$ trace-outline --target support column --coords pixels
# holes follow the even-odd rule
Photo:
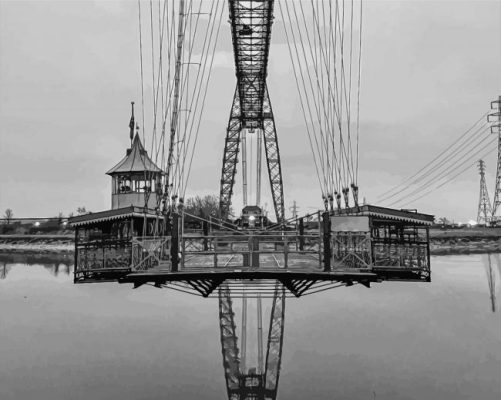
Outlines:
[[[499,96],[498,100],[491,102],[491,110],[498,112],[492,112],[487,116],[487,120],[489,123],[493,123],[490,128],[492,134],[498,134],[498,153],[497,162],[496,183],[493,203],[492,208],[492,212],[491,221],[499,226],[500,217],[496,215],[501,202],[501,96]],[[479,206],[480,209],[480,203]]]
[[[75,244],[74,263],[74,283],[76,283],[76,275],[79,267],[78,262],[78,252],[79,254],[78,241],[79,229],[77,226],[75,229]]]
[[[330,216],[328,212],[324,212],[322,215],[323,233],[323,243],[324,249],[323,253],[324,257],[324,272],[331,272],[331,243],[330,239],[331,235],[330,229],[331,230]]]
[[[171,251],[171,268],[172,272],[177,272],[179,265],[179,255],[178,257],[179,251],[179,215],[176,213],[172,213],[171,218],[172,222]]]
[[[265,90],[263,108],[263,137],[271,191],[277,223],[281,224],[283,230],[283,222],[285,219],[285,213],[283,187],[282,173],[281,168],[280,154],[278,144],[278,140],[273,113],[268,91],[266,86]]]
[[[431,282],[431,270],[430,265],[431,267],[430,260],[430,237],[429,228],[428,226],[424,229],[426,229],[427,247],[427,261],[428,275],[427,282]]]
[[[240,103],[237,86],[237,88],[235,92],[226,135],[220,186],[220,218],[223,220],[228,218],[235,179],[236,170],[238,159],[238,155],[240,144],[240,135],[242,126],[241,122]]]
[[[203,238],[204,236],[203,243],[203,247],[204,251],[208,251],[208,241],[207,237],[209,233],[209,222],[204,220],[202,223],[203,233]]]
[[[299,250],[302,251],[304,250],[304,218],[299,218]]]
[[[263,359],[263,341],[262,318],[262,301],[261,296],[262,295],[258,294],[257,303],[257,331],[258,353],[258,363],[257,374],[264,374]]]
[[[246,344],[247,322],[247,297],[244,291],[242,301],[242,324],[241,341],[241,345],[240,352],[241,350],[240,365],[240,370],[242,374],[247,374],[246,359],[246,348],[247,350]]]

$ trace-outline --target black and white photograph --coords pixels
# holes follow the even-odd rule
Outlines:
[[[496,400],[501,398],[501,0],[0,0],[0,400],[304,400]]]

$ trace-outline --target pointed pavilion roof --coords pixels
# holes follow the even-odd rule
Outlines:
[[[140,172],[154,172],[161,173],[162,171],[150,158],[147,153],[142,144],[138,133],[135,134],[131,148],[127,149],[126,156],[121,161],[108,171],[105,173],[109,175],[113,175],[121,173]]]

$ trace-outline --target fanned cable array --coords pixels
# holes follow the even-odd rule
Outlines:
[[[349,207],[351,192],[355,206],[358,206],[358,181],[359,123],[362,46],[362,27],[363,1],[345,0],[326,1],[322,0],[298,1],[279,0],[279,15],[282,20],[307,133],[323,198],[325,209],[333,210],[335,200],[337,208]]]
[[[152,159],[164,172],[162,187],[156,189],[162,192],[156,208],[165,210],[183,199],[189,177],[203,113],[217,44],[226,3],[226,0],[216,0],[209,2],[201,0],[174,0],[146,1],[138,0],[139,53],[140,59],[141,93],[141,127],[143,143],[150,143]],[[151,94],[151,100],[145,97]]]
[[[475,165],[478,160],[497,150],[495,144],[498,139],[496,135],[490,135],[490,124],[486,119],[487,111],[468,129],[460,135],[434,158],[415,173],[405,178],[398,184],[378,197],[377,201],[391,207],[404,207],[430,194],[451,182]]]

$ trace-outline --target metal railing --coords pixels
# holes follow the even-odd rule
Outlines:
[[[411,269],[429,269],[429,257],[427,243],[413,243],[397,244],[373,243],[374,253],[374,266],[397,267]]]
[[[125,271],[130,270],[131,262],[131,241],[124,239],[107,239],[95,240],[88,242],[83,242],[77,241],[76,245],[75,264],[75,276],[83,276],[95,273],[100,273],[106,271]]]
[[[153,237],[146,237],[132,237],[132,259],[131,268],[133,272],[151,270],[151,269],[166,270],[171,270],[171,236]]]
[[[371,244],[371,237],[370,232],[334,232],[331,237],[331,247],[332,251],[331,256],[331,265],[333,270],[356,269],[369,269],[372,267]]]
[[[301,265],[307,261],[311,269],[312,262],[321,269],[322,247],[322,237],[317,234],[310,234],[300,235],[294,232],[280,233],[267,232],[267,234],[239,234],[211,235],[195,237],[181,237],[181,269],[197,267],[210,268],[236,267],[265,268],[287,268]]]

